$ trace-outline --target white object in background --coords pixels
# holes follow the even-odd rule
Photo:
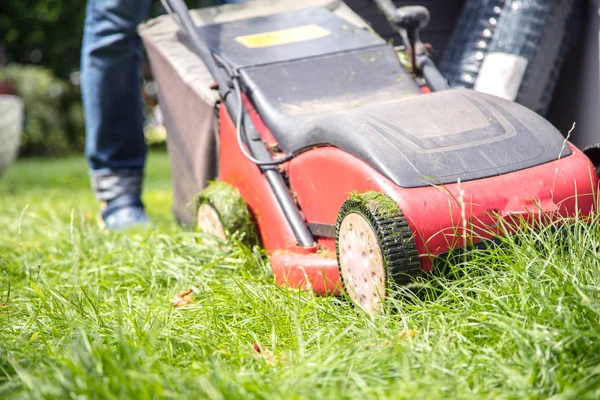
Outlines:
[[[15,160],[20,143],[20,139],[22,131],[24,112],[24,106],[21,98],[13,95],[0,95],[0,175]]]
[[[513,54],[497,52],[491,52],[486,55],[484,59],[474,87],[477,91],[493,95],[513,101],[516,99],[521,83],[527,67],[528,61],[523,57]]]

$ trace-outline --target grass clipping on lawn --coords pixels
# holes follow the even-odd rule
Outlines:
[[[362,314],[343,298],[319,298],[307,293],[275,287],[263,254],[257,249],[233,244],[228,252],[197,242],[199,233],[182,231],[168,223],[169,203],[161,200],[170,188],[148,188],[146,201],[159,228],[146,233],[109,234],[99,231],[91,215],[97,210],[84,173],[69,185],[38,188],[35,183],[20,183],[20,178],[35,165],[17,162],[0,186],[0,376],[0,398],[111,398],[299,399],[460,398],[464,399],[514,398],[600,398],[600,226],[597,218],[589,224],[567,220],[565,230],[555,226],[535,230],[525,226],[513,237],[502,239],[500,245],[471,252],[468,257],[456,257],[447,267],[447,275],[426,275],[390,306],[396,312],[372,317]],[[194,302],[183,308],[172,308],[172,296],[193,287]],[[159,203],[164,211],[154,211]]]

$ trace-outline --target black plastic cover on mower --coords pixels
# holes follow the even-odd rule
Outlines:
[[[466,89],[450,90],[424,95],[401,63],[394,49],[373,33],[354,27],[326,10],[319,8],[307,8],[297,11],[221,24],[207,25],[198,28],[212,50],[224,57],[241,76],[247,94],[284,152],[289,153],[317,145],[332,145],[360,158],[401,187],[414,187],[484,178],[534,166],[568,156],[571,152],[562,135],[547,121],[533,112],[515,103]],[[285,30],[292,28],[319,32],[320,37],[296,40],[285,44],[248,46],[243,39],[255,34]]]

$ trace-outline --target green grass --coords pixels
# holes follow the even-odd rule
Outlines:
[[[171,218],[168,162],[164,153],[151,154],[145,199],[157,228],[147,233],[109,234],[97,229],[96,204],[89,189],[84,160],[77,158],[65,160],[24,160],[14,165],[0,181],[0,398],[84,399],[205,398],[211,399],[380,398],[600,398],[600,231],[597,224],[576,223],[562,232],[550,228],[537,232],[527,230],[489,250],[479,250],[449,266],[451,275],[421,281],[418,296],[408,295],[395,304],[396,312],[376,317],[362,315],[343,299],[315,297],[307,293],[289,291],[273,286],[267,263],[258,251],[237,246],[229,253],[199,243],[200,235],[178,229]],[[195,304],[174,310],[171,301],[175,293],[193,288]],[[260,356],[253,348],[254,342],[267,347]]]

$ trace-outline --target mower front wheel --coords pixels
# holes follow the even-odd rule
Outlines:
[[[336,252],[340,275],[345,290],[353,302],[366,312],[372,314],[381,312],[386,298],[396,286],[408,283],[412,277],[419,275],[421,271],[416,245],[410,228],[398,205],[384,193],[368,192],[363,194],[353,195],[343,204],[338,215],[336,230]]]

